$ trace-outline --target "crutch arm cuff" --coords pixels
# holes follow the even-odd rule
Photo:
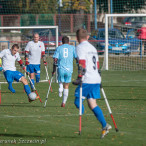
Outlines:
[[[74,81],[71,83],[74,85],[80,85],[82,82],[82,77],[77,76],[79,77]]]

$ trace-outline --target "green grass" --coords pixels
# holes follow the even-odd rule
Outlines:
[[[102,76],[103,86],[113,113],[114,118],[116,122],[119,132],[115,132],[114,126],[111,119],[104,101],[102,96],[101,100],[96,101],[103,111],[107,122],[111,124],[113,128],[110,132],[104,139],[100,139],[101,130],[101,126],[88,107],[87,102],[84,102],[85,108],[85,113],[82,117],[82,133],[79,137],[78,133],[78,111],[75,107],[74,102],[74,91],[76,87],[70,84],[69,97],[65,108],[60,107],[62,99],[58,97],[58,83],[53,83],[52,85],[53,93],[50,93],[47,104],[46,108],[43,107],[45,99],[49,84],[47,83],[40,83],[36,85],[36,87],[43,101],[42,105],[39,100],[31,103],[29,103],[26,95],[23,91],[23,86],[20,84],[14,84],[13,86],[16,90],[17,93],[13,94],[9,92],[7,88],[7,84],[2,84],[2,103],[0,106],[0,146],[3,139],[4,140],[13,140],[18,145],[39,145],[44,142],[46,143],[41,145],[51,146],[78,146],[85,145],[96,146],[94,145],[103,146],[117,145],[128,146],[145,146],[146,144],[145,138],[146,132],[146,125],[145,127],[146,119],[146,71],[136,71],[132,72],[124,71],[103,71]],[[36,144],[23,144],[21,143],[27,140],[37,140],[32,142]],[[5,145],[12,145],[10,144],[2,144]],[[72,77],[75,78],[76,74]]]

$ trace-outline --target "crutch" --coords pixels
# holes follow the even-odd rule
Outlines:
[[[42,103],[40,96],[39,96],[37,91],[34,85],[31,80],[29,75],[27,71],[26,73],[30,82],[33,87],[34,90],[39,98],[40,102]]]
[[[0,105],[1,103],[1,82],[0,84]]]
[[[79,135],[81,135],[81,128],[82,124],[81,126],[82,122],[82,80],[81,78],[80,87],[80,94],[79,107]]]
[[[47,94],[45,102],[44,107],[46,107],[46,105],[48,97],[50,90],[53,78],[53,75],[51,79],[51,80]]]
[[[49,86],[50,84],[50,82],[48,72],[46,65],[45,68],[46,72],[48,83],[49,81]],[[50,87],[51,89],[51,93],[52,91],[52,87]]]
[[[114,124],[116,132],[118,132],[119,131],[116,125],[114,118],[112,114],[112,112],[107,99],[103,88],[102,85],[102,83],[100,87],[102,92],[102,93],[107,106],[109,112]]]

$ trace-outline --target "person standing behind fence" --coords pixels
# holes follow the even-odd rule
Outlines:
[[[41,58],[42,56],[44,65],[47,65],[45,53],[45,47],[43,42],[39,41],[39,35],[38,33],[34,33],[33,36],[33,41],[29,41],[25,49],[25,65],[28,67],[26,68],[28,73],[30,73],[30,77],[33,84],[34,84],[34,76],[36,79],[36,83],[38,83],[40,79],[40,70]],[[33,86],[31,84],[30,82],[31,88],[33,91]]]
[[[73,70],[73,58],[77,59],[76,53],[75,51],[75,47],[71,45],[69,45],[69,38],[66,36],[65,35],[62,39],[62,41],[63,45],[59,46],[56,50],[53,56],[54,62],[53,66],[53,70],[52,74],[54,74],[56,71],[56,66],[58,66],[58,74],[59,90],[59,97],[62,97],[62,92],[63,94],[63,100],[61,106],[61,107],[65,107],[66,102],[68,97],[69,91],[69,84],[71,81]]]

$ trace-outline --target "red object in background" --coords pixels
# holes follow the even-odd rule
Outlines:
[[[125,25],[131,25],[131,22],[125,22]]]
[[[141,27],[141,28],[137,30],[137,35],[138,39],[146,39],[146,27]]]

